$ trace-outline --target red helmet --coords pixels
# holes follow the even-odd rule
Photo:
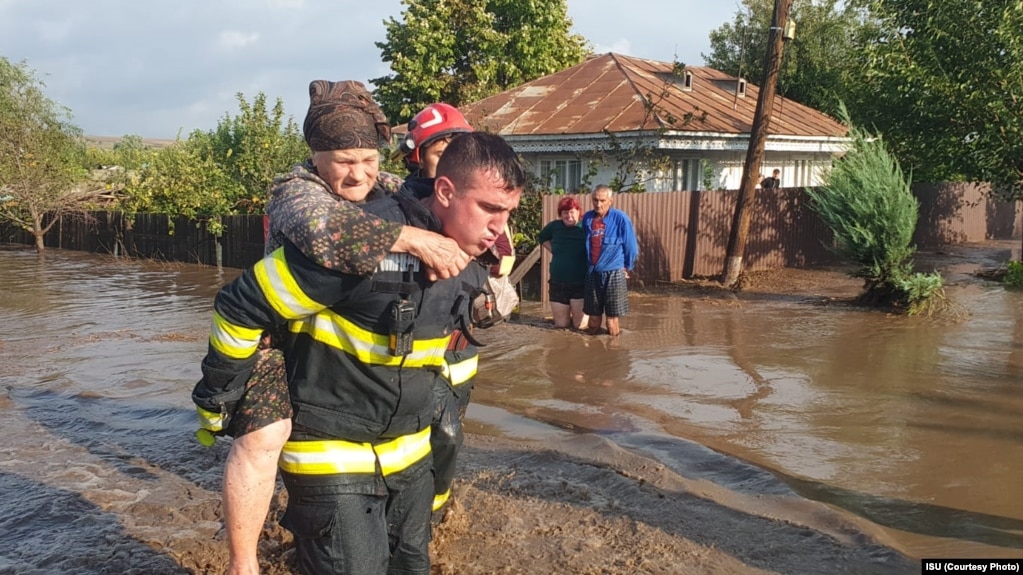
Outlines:
[[[441,138],[457,134],[472,132],[472,128],[458,109],[446,103],[434,103],[426,106],[423,110],[416,114],[408,124],[408,131],[400,145],[400,150],[406,157],[408,163],[418,165],[420,161],[420,149]]]

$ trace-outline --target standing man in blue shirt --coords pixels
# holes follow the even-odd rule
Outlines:
[[[588,328],[590,335],[598,333],[604,316],[607,316],[607,328],[610,335],[617,337],[620,333],[619,318],[628,313],[628,299],[627,286],[628,272],[633,269],[638,255],[638,243],[631,220],[625,213],[612,207],[613,191],[606,185],[596,186],[592,196],[593,209],[583,216],[582,225],[586,233],[586,245],[588,261],[588,270],[584,284],[584,313],[589,316]]]

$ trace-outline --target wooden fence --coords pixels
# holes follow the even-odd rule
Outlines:
[[[152,214],[128,216],[119,213],[93,212],[88,218],[66,217],[45,236],[45,245],[51,247],[238,268],[246,268],[263,256],[264,216],[229,216],[221,219],[225,231],[220,239],[207,232],[201,224],[185,219]],[[718,276],[722,269],[737,191],[616,194],[614,205],[631,216],[640,243],[640,256],[633,278],[645,284],[677,281],[685,278]],[[808,206],[806,194],[800,189],[758,190],[743,269],[753,271],[785,267],[811,267],[835,262],[827,247],[833,242],[831,232]],[[987,196],[988,187],[981,184],[918,185],[913,190],[920,202],[920,217],[915,237],[917,247],[924,248],[989,239],[1008,239],[1021,237],[1021,212],[1016,203],[994,201]],[[0,226],[0,242],[33,244],[31,234]],[[542,222],[553,220],[559,196],[544,197]],[[542,254],[539,278],[540,286],[546,286],[549,254]],[[580,197],[584,210],[591,206],[588,198]]]
[[[44,245],[51,247],[165,261],[176,261],[206,265],[239,268],[249,267],[263,256],[265,216],[226,216],[221,218],[224,232],[220,238],[206,231],[204,224],[182,217],[173,218],[166,215],[144,213],[129,215],[118,212],[90,212],[84,215],[66,215],[44,236]],[[0,242],[34,244],[32,234],[8,227],[0,227]]]

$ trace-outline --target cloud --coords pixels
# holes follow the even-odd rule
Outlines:
[[[41,40],[48,43],[55,44],[61,43],[70,37],[75,26],[69,20],[47,20],[36,24],[36,32]]]
[[[228,30],[220,33],[218,37],[218,44],[222,47],[229,49],[236,49],[245,47],[258,41],[260,37],[259,33],[250,33],[246,34],[235,30]]]
[[[295,10],[299,10],[305,7],[305,0],[266,0],[266,4],[269,8],[274,9]]]
[[[593,47],[593,51],[598,54],[610,52],[626,55],[633,55],[631,42],[625,38],[620,38],[608,45],[594,43]]]
[[[249,101],[262,91],[271,102],[281,97],[288,113],[301,121],[308,105],[308,83],[316,79],[338,80],[349,79],[365,82],[391,73],[374,43],[386,41],[384,21],[392,17],[400,22],[407,7],[401,0],[372,0],[340,16],[337,0],[176,0],[172,2],[126,2],[122,0],[0,0],[0,55],[18,63],[23,60],[45,80],[47,96],[71,108],[80,127],[89,135],[139,134],[144,137],[171,138],[179,131],[212,130],[223,116],[239,112],[234,94],[241,91]],[[682,61],[698,63],[710,30],[729,20],[735,11],[734,0],[717,3],[700,0],[572,0],[567,4],[574,31],[589,39],[595,50],[669,61],[677,50]]]

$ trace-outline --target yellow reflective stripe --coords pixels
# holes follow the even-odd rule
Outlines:
[[[370,365],[400,366],[413,368],[428,367],[440,367],[451,335],[438,338],[413,340],[413,352],[405,356],[393,356],[388,350],[388,335],[377,334],[361,327],[329,310],[324,311],[312,317],[291,322],[288,327],[292,333],[306,333],[317,341],[342,350],[355,357],[362,363]]]
[[[215,350],[224,355],[233,359],[241,359],[249,357],[255,353],[262,335],[262,330],[258,328],[248,328],[231,323],[215,311],[212,322],[209,341]]]
[[[296,474],[314,475],[348,473],[375,473],[378,460],[384,476],[389,475],[406,469],[430,453],[430,428],[428,427],[419,432],[401,437],[375,446],[369,443],[358,443],[339,440],[305,441],[287,441],[282,449],[279,466],[282,470]]]
[[[200,422],[200,427],[210,431],[218,432],[223,430],[224,420],[222,414],[209,411],[197,406],[196,407]]]
[[[254,266],[254,272],[258,283],[264,295],[272,307],[282,316],[287,319],[294,319],[311,315],[327,307],[309,298],[299,287],[286,262],[283,248],[279,248]]]
[[[291,473],[314,475],[348,473],[374,473],[376,469],[376,458],[371,445],[367,443],[355,443],[337,440],[337,441],[287,441],[282,450],[279,462],[280,469]]]
[[[432,511],[436,511],[443,507],[447,502],[450,497],[451,493],[450,489],[441,494],[435,494],[432,505]]]
[[[379,459],[383,475],[386,476],[403,470],[430,454],[430,426],[417,433],[400,437],[391,441],[373,447]]]
[[[477,354],[455,364],[451,364],[445,361],[442,367],[442,375],[454,386],[460,385],[465,383],[478,374],[478,364],[479,356]]]
[[[499,263],[498,272],[497,276],[505,276],[510,274],[514,266],[516,260],[516,256],[512,255],[508,255],[506,256],[501,256]]]

